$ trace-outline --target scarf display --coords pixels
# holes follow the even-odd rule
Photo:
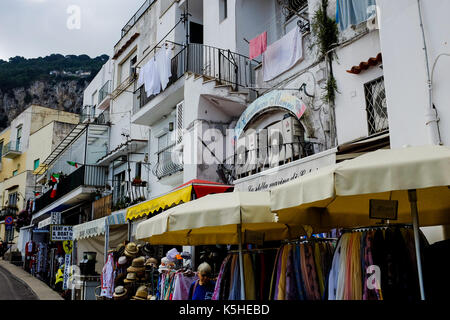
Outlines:
[[[328,279],[328,300],[399,300],[414,301],[420,299],[420,294],[417,273],[417,266],[415,257],[413,229],[393,226],[392,227],[376,228],[362,231],[357,229],[343,234],[339,240],[333,257],[331,269]],[[425,239],[422,235],[421,240],[423,249],[427,246]]]
[[[189,291],[191,284],[197,280],[198,278],[196,274],[190,271],[186,272],[182,271],[170,270],[168,271],[163,271],[160,275],[158,280],[157,291],[157,295],[156,293],[157,300],[188,300]]]
[[[333,255],[333,241],[328,241],[323,240],[319,241],[311,241],[302,243],[288,244],[284,245],[278,250],[271,280],[270,300],[321,300],[325,291],[325,279],[328,275]]]

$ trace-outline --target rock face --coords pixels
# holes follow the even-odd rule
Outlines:
[[[32,104],[34,104],[80,114],[83,102],[83,92],[89,83],[87,79],[78,79],[76,80],[50,80],[46,81],[40,80],[33,82],[30,87],[26,88],[22,87],[15,88],[4,92],[0,89],[0,131],[8,126],[12,120]]]

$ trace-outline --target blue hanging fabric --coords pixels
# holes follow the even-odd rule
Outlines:
[[[336,22],[339,26],[339,29],[342,31],[346,29],[352,25],[358,25],[358,24],[368,20],[376,14],[376,5],[375,0],[338,0],[336,8]]]

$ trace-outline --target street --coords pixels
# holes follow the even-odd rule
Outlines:
[[[0,266],[0,300],[38,300],[38,299],[32,290],[25,284],[19,280],[9,272]]]

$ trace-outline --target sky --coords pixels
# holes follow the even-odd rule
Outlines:
[[[78,55],[86,54],[93,58],[102,54],[112,55],[114,45],[120,40],[121,30],[146,0],[0,0],[0,59],[7,60],[11,57],[18,56],[29,58],[43,57],[53,53]]]

